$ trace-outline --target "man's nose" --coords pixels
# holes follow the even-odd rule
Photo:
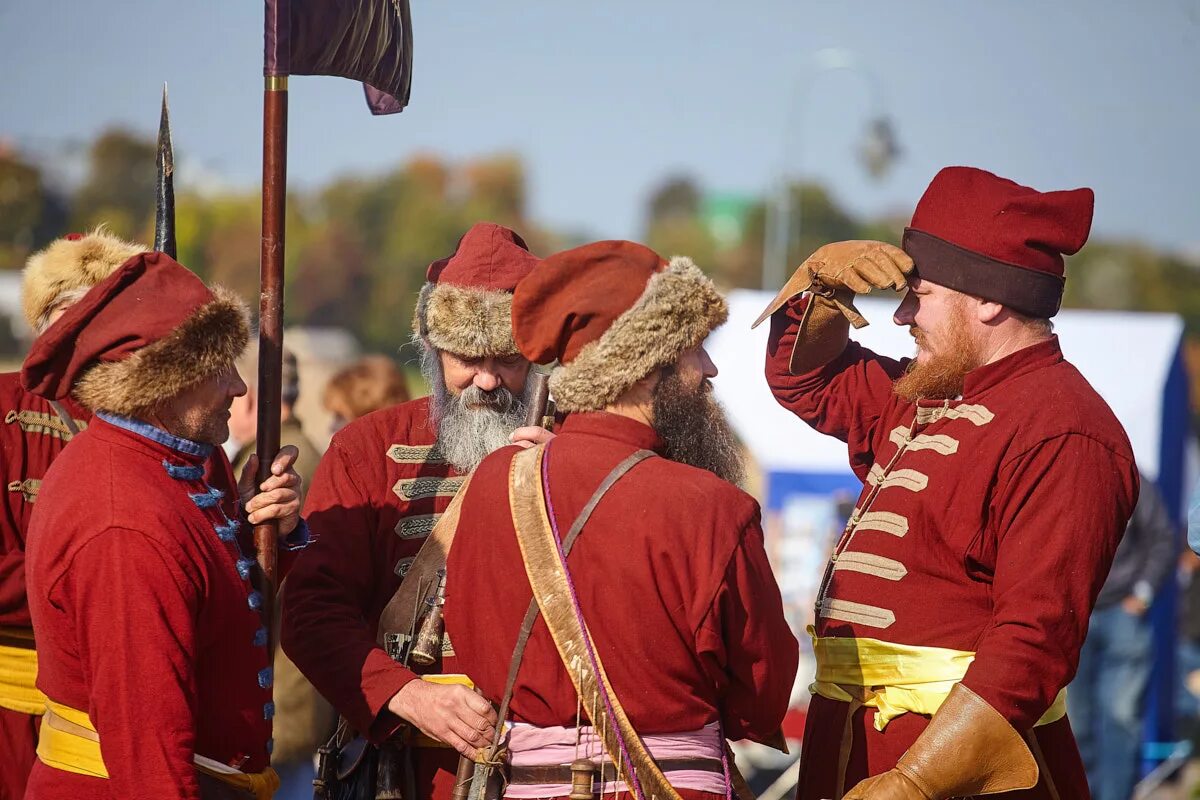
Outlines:
[[[502,381],[497,373],[487,369],[480,369],[475,372],[473,379],[473,385],[483,391],[488,392],[494,391],[502,385]]]
[[[896,325],[903,326],[909,326],[914,324],[915,302],[912,301],[912,294],[910,290],[902,299],[893,316],[893,320]]]

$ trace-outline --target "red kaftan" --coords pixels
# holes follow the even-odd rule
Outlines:
[[[600,501],[568,559],[582,609],[612,684],[636,730],[644,734],[692,731],[720,719],[727,738],[763,740],[779,730],[797,668],[798,646],[784,618],[780,596],[763,547],[758,505],[750,496],[708,472],[655,456],[633,467]],[[507,503],[509,463],[517,450],[509,446],[486,458],[472,478],[448,563],[447,628],[456,645],[460,665],[493,703],[501,700],[517,635],[532,596]],[[611,468],[638,449],[660,449],[662,443],[650,426],[608,413],[570,414],[547,450],[550,496],[562,536]],[[529,640],[511,704],[511,719],[540,726],[575,725],[577,697],[544,622],[539,619]]]
[[[827,366],[796,377],[787,372],[801,304],[797,300],[774,315],[765,368],[775,399],[817,430],[847,441],[851,466],[865,485],[817,603],[816,626],[819,637],[859,637],[976,652],[963,682],[1021,731],[1030,730],[1073,676],[1094,600],[1105,578],[1138,494],[1138,475],[1125,432],[1105,402],[1062,355],[1055,337],[970,372],[960,400],[908,402],[895,395],[891,385],[906,363],[878,356],[853,342]],[[807,718],[799,797],[832,797],[846,705],[815,696]],[[879,732],[872,727],[874,710],[863,709],[854,726],[854,745],[845,787],[890,768],[925,727],[926,718],[906,713]],[[1087,797],[1087,784],[1067,721],[1034,728],[1048,764],[1038,788],[1012,797],[1049,798],[1045,780],[1052,778],[1061,797]],[[882,487],[868,508],[863,505],[876,486]]]
[[[236,538],[249,532],[227,519],[236,513],[236,499],[213,488],[233,482],[226,458],[215,450],[221,473],[211,482],[202,477],[208,449],[191,444],[191,451],[156,441],[97,417],[56,461],[46,477],[31,526],[28,559],[29,596],[40,659],[38,686],[50,699],[86,712],[99,734],[108,780],[68,772],[37,762],[31,775],[27,797],[96,799],[151,797],[161,800],[199,797],[192,761],[194,752],[254,773],[267,765],[271,724],[271,679],[258,598],[245,578],[252,574],[253,558],[242,554]]]
[[[435,449],[436,435],[429,418],[429,399],[424,398],[376,411],[350,423],[336,434],[317,468],[306,498],[305,514],[314,542],[298,560],[285,597],[282,637],[283,649],[319,691],[358,729],[377,742],[387,738],[401,723],[387,708],[388,701],[416,674],[391,660],[375,642],[379,616],[399,586],[403,574],[464,479]],[[423,798],[448,798],[454,782],[458,753],[449,749],[422,749],[416,763],[418,793]],[[442,663],[422,672],[458,672],[453,656],[444,652]]]

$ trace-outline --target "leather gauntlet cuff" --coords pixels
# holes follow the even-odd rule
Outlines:
[[[805,306],[802,312],[789,360],[789,372],[793,375],[799,375],[813,370],[828,363],[839,356],[848,344],[850,323],[842,309],[832,296],[810,294],[804,299]]]
[[[896,769],[912,782],[931,800],[942,800],[953,797],[991,794],[1031,788],[1037,784],[1039,776],[1037,763],[1022,735],[997,711],[967,687],[957,683],[931,720],[930,724],[897,764]]]

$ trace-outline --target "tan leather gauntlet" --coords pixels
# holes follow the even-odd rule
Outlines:
[[[992,794],[1031,788],[1037,784],[1039,772],[1036,761],[1024,739],[998,712],[967,687],[956,684],[925,730],[892,770],[861,782],[845,795],[845,800],[944,800],[950,798]]]
[[[874,288],[904,289],[913,261],[899,248],[875,241],[846,241],[825,245],[812,254],[796,271],[751,327],[756,327],[795,297],[809,291],[811,296],[800,323],[789,364],[791,374],[801,374],[828,362],[840,354],[848,339],[848,323],[859,329],[868,324],[853,304],[855,293],[867,293]]]

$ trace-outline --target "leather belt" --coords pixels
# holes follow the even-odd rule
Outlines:
[[[525,785],[550,784],[570,784],[572,780],[571,765],[542,765],[510,766],[509,783]],[[686,770],[723,773],[722,762],[718,759],[694,757],[688,758],[660,759],[655,762],[663,773]],[[605,778],[615,777],[615,768],[611,762],[606,761],[604,765]],[[600,766],[598,763],[593,770],[596,781],[600,776]]]

